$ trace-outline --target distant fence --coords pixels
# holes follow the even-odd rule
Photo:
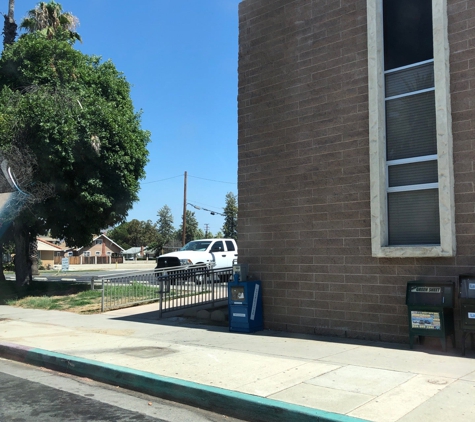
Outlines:
[[[54,265],[62,265],[62,258],[68,258],[70,265],[95,264],[108,264],[123,263],[123,256],[118,257],[106,256],[87,256],[81,255],[83,256],[69,256],[65,257],[59,256],[54,256]]]
[[[68,256],[69,264],[72,265],[79,265],[81,260],[81,257],[79,256]],[[55,256],[54,259],[54,265],[61,265],[63,257],[61,256]]]
[[[159,318],[164,313],[171,312],[198,306],[223,304],[227,303],[228,291],[228,284],[232,276],[232,268],[216,270],[201,265],[199,266],[166,268],[152,271],[130,273],[115,277],[109,277],[97,280],[102,285],[102,296],[101,311],[116,309],[140,304],[158,302]]]

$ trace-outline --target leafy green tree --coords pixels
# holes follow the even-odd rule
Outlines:
[[[193,211],[187,210],[186,213],[186,222],[185,243],[186,243],[199,238],[198,222]],[[176,239],[182,241],[183,225],[183,221],[176,233]]]
[[[132,247],[136,247],[141,246],[142,230],[142,225],[140,221],[136,219],[132,219],[128,224],[128,228],[127,229],[129,237],[128,238],[130,243]]]
[[[152,222],[151,220],[146,220],[148,221],[142,221],[141,228],[142,232],[141,235],[141,242],[140,246],[148,246],[152,244],[156,241],[158,234],[157,224]]]
[[[39,32],[43,33],[47,38],[51,39],[60,31],[64,32],[70,40],[78,40],[82,42],[80,35],[75,30],[79,23],[79,21],[77,17],[68,12],[63,13],[62,6],[54,1],[47,2],[41,2],[33,9],[27,12],[27,17],[23,19],[20,25],[20,29],[25,29],[28,33]]]
[[[225,238],[230,238],[237,239],[237,218],[238,210],[237,197],[232,192],[226,193],[225,201],[225,205],[224,212],[225,218],[224,223],[222,228]]]
[[[157,226],[158,235],[155,244],[152,245],[158,255],[159,254],[163,253],[163,249],[165,245],[173,239],[175,234],[175,229],[173,225],[173,216],[170,208],[166,204],[158,211],[157,216],[159,217],[156,224]]]
[[[130,96],[130,88],[125,78],[110,61],[101,63],[99,58],[87,56],[73,49],[72,43],[64,32],[59,31],[50,39],[40,32],[25,35],[3,51],[0,61],[0,148],[6,151],[12,147],[31,151],[38,165],[34,173],[35,181],[51,186],[54,190],[54,195],[23,210],[14,222],[17,261],[16,270],[17,285],[21,286],[27,282],[28,260],[28,241],[50,229],[52,236],[64,239],[70,246],[80,246],[90,243],[92,235],[123,220],[138,197],[139,180],[145,176],[144,168],[148,157],[147,144],[151,135],[140,128],[140,114],[135,112]]]
[[[129,224],[128,222],[123,222],[107,232],[106,235],[116,243],[126,250],[133,246],[129,243],[129,234],[127,229]]]
[[[125,249],[128,249],[132,247],[136,247],[147,246],[154,242],[158,234],[156,226],[151,220],[143,221],[134,219],[129,222],[122,223],[107,233],[107,236]]]
[[[214,236],[214,238],[224,238],[223,233],[220,231],[218,231]]]

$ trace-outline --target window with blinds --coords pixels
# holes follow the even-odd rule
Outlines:
[[[386,123],[387,204],[388,222],[388,246],[401,245],[440,244],[440,229],[438,183],[437,149],[432,21],[432,0],[383,0],[384,48],[385,111]]]
[[[444,257],[455,256],[456,250],[452,123],[450,93],[450,70],[448,30],[447,0],[367,0],[368,50],[368,91],[371,215],[371,235],[372,255],[376,257]]]

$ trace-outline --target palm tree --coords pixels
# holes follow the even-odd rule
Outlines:
[[[17,34],[17,25],[14,20],[14,12],[15,0],[9,0],[9,6],[8,15],[4,15],[4,28],[3,32],[4,36],[4,41],[3,43],[5,48],[8,44],[13,44]]]
[[[82,42],[80,35],[75,30],[79,23],[79,21],[77,17],[68,12],[63,13],[61,5],[53,0],[48,3],[44,2],[40,2],[36,7],[28,12],[27,17],[23,19],[20,25],[20,29],[25,29],[28,33],[39,32],[43,32],[48,38],[52,38],[57,32],[61,30],[66,32],[71,40],[78,40]]]

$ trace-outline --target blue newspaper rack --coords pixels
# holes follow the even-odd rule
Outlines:
[[[228,284],[228,290],[229,327],[229,331],[234,332],[248,333],[263,330],[262,294],[261,281],[245,281],[243,282],[235,281]]]

